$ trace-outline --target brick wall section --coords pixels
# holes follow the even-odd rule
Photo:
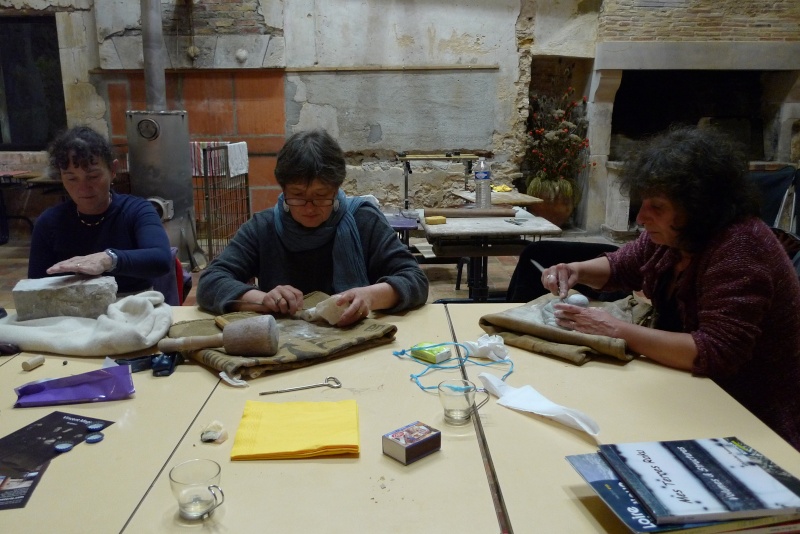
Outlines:
[[[190,137],[191,141],[244,141],[248,143],[250,203],[252,213],[274,205],[280,191],[274,176],[276,154],[285,141],[284,88],[283,72],[278,70],[237,71],[193,71],[171,72],[167,74],[167,109],[187,110]],[[104,83],[109,109],[108,117],[111,140],[117,145],[127,144],[125,111],[146,109],[143,74],[137,73],[121,73],[107,76]]]
[[[174,35],[192,35],[192,28],[195,35],[259,35],[275,33],[274,29],[269,28],[265,23],[264,18],[257,10],[258,2],[254,0],[204,0],[200,2],[179,2],[162,4],[162,12],[163,30],[165,34]]]
[[[642,7],[646,3],[639,0],[605,0],[600,14],[598,30],[598,41],[800,41],[800,2],[796,0],[756,0],[752,1],[734,0],[686,0],[682,2],[662,2],[666,7]],[[649,0],[648,5],[657,3]]]

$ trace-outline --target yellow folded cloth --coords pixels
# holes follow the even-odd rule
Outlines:
[[[289,402],[283,403],[247,401],[231,452],[231,460],[280,459],[290,459],[343,454],[357,455],[360,451],[359,440],[358,409],[355,399],[335,402]]]

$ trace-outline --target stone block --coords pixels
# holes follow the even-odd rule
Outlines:
[[[48,317],[67,316],[96,318],[105,313],[109,304],[115,302],[118,287],[115,278],[110,276],[96,277],[89,277],[77,275],[62,276],[20,280],[12,290],[18,320],[22,321]]]

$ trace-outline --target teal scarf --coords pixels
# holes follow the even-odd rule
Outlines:
[[[283,209],[284,195],[280,195],[273,210],[276,233],[284,248],[292,252],[301,252],[318,248],[333,240],[333,287],[336,294],[354,287],[363,287],[369,285],[364,253],[355,219],[353,214],[367,201],[361,197],[347,198],[342,190],[338,190],[337,197],[339,204],[338,210],[333,211],[327,221],[315,228],[306,228],[298,223]],[[285,249],[281,248],[276,251],[276,260],[286,265]]]

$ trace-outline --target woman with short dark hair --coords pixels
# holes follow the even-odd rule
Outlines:
[[[602,290],[640,290],[652,301],[656,314],[654,329],[626,323],[599,309],[555,304],[557,325],[581,332],[625,339],[629,349],[665,365],[709,377],[800,451],[800,283],[789,258],[769,227],[759,217],[757,194],[747,179],[747,161],[743,153],[726,136],[708,129],[682,128],[659,135],[642,146],[625,165],[621,181],[634,202],[642,202],[636,221],[645,229],[636,240],[598,258],[582,262],[560,263],[546,269],[541,276],[542,283],[552,294],[563,295],[578,282]]]
[[[303,295],[316,291],[338,296],[337,304],[347,306],[338,324],[343,327],[360,320],[374,310],[395,312],[425,304],[428,293],[428,280],[413,257],[375,205],[363,198],[347,198],[340,188],[346,174],[344,155],[338,143],[325,130],[312,130],[293,134],[279,152],[275,171],[276,179],[282,190],[276,206],[257,213],[239,229],[230,243],[202,274],[198,282],[197,297],[199,305],[215,313],[254,308],[269,313],[294,314],[303,308]],[[249,281],[258,279],[258,286],[254,287]]]
[[[66,274],[109,275],[115,278],[120,296],[152,289],[155,280],[171,271],[173,263],[169,240],[159,217],[151,203],[142,198],[114,192],[111,188],[118,163],[107,140],[97,132],[87,126],[79,126],[60,133],[49,147],[50,166],[49,171],[52,176],[59,177],[69,197],[65,202],[47,209],[37,219],[32,236],[27,277],[32,278]]]

